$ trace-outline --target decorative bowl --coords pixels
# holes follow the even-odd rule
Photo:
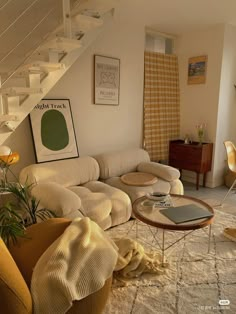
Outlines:
[[[158,201],[165,201],[167,198],[169,194],[158,192],[153,192],[151,193],[147,193],[146,196],[148,199]]]

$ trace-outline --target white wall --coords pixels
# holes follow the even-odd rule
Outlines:
[[[46,97],[49,98],[66,98],[70,99],[80,156],[87,155],[92,155],[102,152],[122,149],[129,147],[140,147],[142,143],[143,85],[143,66],[145,38],[144,34],[145,26],[145,21],[130,22],[130,18],[122,16],[121,11],[114,17],[114,23],[86,51]],[[188,33],[179,38],[176,43],[176,51],[179,56],[181,103],[181,134],[183,138],[186,133],[191,135],[192,139],[196,139],[196,123],[206,122],[207,126],[207,135],[206,140],[213,142],[215,147],[214,159],[212,171],[207,177],[207,185],[212,187],[221,183],[225,157],[222,148],[223,137],[221,131],[224,127],[224,121],[229,121],[228,116],[235,117],[235,105],[235,91],[230,88],[235,82],[235,55],[236,48],[234,42],[235,29],[228,27],[224,41],[224,25],[219,25],[206,31]],[[93,60],[94,54],[98,54],[113,57],[120,59],[120,106],[93,105]],[[11,146],[13,151],[18,151],[21,156],[20,162],[10,168],[17,174],[25,166],[35,162],[33,144],[28,119],[25,120],[4,144]],[[187,76],[188,58],[200,55],[207,55],[208,59],[206,84],[198,85],[187,85]],[[225,48],[223,57],[222,86],[220,86],[223,44]],[[187,179],[195,181],[195,175],[187,172]],[[235,123],[230,123],[233,127],[235,138]],[[230,135],[227,130],[224,136],[226,138]],[[225,106],[230,109],[226,115]],[[216,136],[220,137],[216,142]],[[218,103],[219,105],[219,117],[218,114]],[[234,63],[233,68],[230,63]]]
[[[215,154],[214,181],[219,183],[224,174],[224,170],[227,170],[226,158],[226,154],[225,149],[223,143],[226,140],[230,140],[236,143],[236,90],[234,86],[236,83],[236,40],[235,42],[236,34],[236,26],[226,25],[225,30],[224,39],[224,43],[223,58],[221,75],[219,104],[218,111],[217,126],[215,146]]]
[[[93,155],[102,152],[123,149],[130,147],[141,147],[142,141],[143,86],[144,48],[145,42],[144,25],[131,23],[119,19],[119,16],[115,16],[114,23],[101,36],[79,59],[75,64],[56,85],[45,98],[69,98],[70,100],[79,151],[80,156],[87,155]],[[120,59],[120,106],[93,105],[93,62],[94,54],[98,54]],[[35,162],[33,147],[29,126],[28,119],[9,137],[5,144],[10,146],[14,151],[18,150],[21,156],[21,160],[12,170],[17,173],[22,168],[29,164]]]
[[[197,136],[196,125],[200,123],[207,123],[207,133],[205,139],[207,141],[213,142],[215,147],[216,138],[217,122],[220,83],[224,34],[224,25],[218,25],[210,29],[204,31],[188,33],[178,38],[176,42],[176,52],[179,58],[180,84],[180,94],[181,130],[181,135],[184,139],[185,134],[189,134],[192,140],[197,140]],[[206,84],[187,85],[188,58],[202,55],[208,55],[206,80]],[[212,187],[216,185],[213,179],[213,175],[215,171],[215,161],[216,157],[214,153],[212,166],[212,170],[207,177],[207,185]],[[185,172],[185,179],[195,182],[195,174],[187,172]]]

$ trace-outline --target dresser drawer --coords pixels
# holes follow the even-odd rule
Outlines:
[[[171,141],[169,148],[169,165],[176,168],[193,171],[201,173],[211,170],[212,147],[212,143],[205,143],[201,145],[197,143],[193,144],[184,144],[183,141]]]

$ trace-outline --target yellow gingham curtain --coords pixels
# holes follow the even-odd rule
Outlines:
[[[179,80],[178,66],[177,57],[174,55],[169,55],[161,53],[151,52],[145,51],[145,58],[144,83],[144,145],[149,154],[152,161],[167,160],[168,158],[168,152],[169,142],[171,139],[175,139],[179,137],[180,121]]]

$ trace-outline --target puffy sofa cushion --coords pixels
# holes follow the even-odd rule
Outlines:
[[[96,180],[99,178],[99,168],[98,164],[95,159],[89,156],[84,157],[76,158],[43,163],[41,164],[34,164],[26,167],[22,170],[20,174],[19,179],[22,184],[25,184],[25,182],[32,183],[39,182],[37,183],[53,182],[57,183],[65,187],[84,184],[89,181]]]
[[[111,177],[120,176],[126,173],[131,172],[137,171],[137,165],[141,162],[146,162],[150,161],[149,155],[145,150],[141,149],[129,149],[131,150],[126,150],[118,152],[114,152],[101,154],[93,157],[97,160],[100,168],[100,179],[107,179]]]
[[[153,174],[160,178],[161,178],[167,181],[172,181],[180,178],[180,173],[178,169],[166,165],[155,163],[157,162],[142,162],[138,165],[137,170],[140,172],[144,172]]]
[[[112,209],[110,213],[111,221],[113,226],[117,225],[124,222],[125,221],[129,220],[132,210],[131,202],[129,196],[121,190],[119,188],[113,187],[109,185],[99,181],[92,181],[85,184],[86,188],[87,187],[93,192],[97,191],[106,194],[106,195],[111,201],[112,205]]]
[[[16,313],[21,314],[28,314],[32,313],[32,301],[30,293],[28,288],[16,264],[5,245],[0,237],[0,295],[1,313],[8,314]]]
[[[115,177],[108,179],[104,182],[123,191],[128,194],[132,202],[133,203],[136,199],[145,195],[145,194],[158,191],[158,192],[169,193],[170,191],[170,186],[169,182],[166,181],[161,179],[158,179],[158,181],[152,185],[139,187],[135,186],[128,185],[122,182],[120,177]]]
[[[58,217],[66,217],[72,219],[76,218],[82,214],[89,217],[100,225],[104,229],[126,221],[130,218],[131,212],[131,202],[128,196],[122,191],[118,191],[102,182],[98,182],[99,174],[99,166],[97,161],[89,156],[84,157],[62,160],[40,164],[31,165],[23,169],[20,174],[20,181],[23,185],[28,179],[28,183],[37,182],[37,184],[32,190],[33,195],[40,201],[40,206],[46,207],[54,211]]]
[[[103,221],[107,216],[109,216],[112,208],[112,204],[110,199],[104,193],[94,192],[94,193],[85,187],[74,186],[69,188],[74,194],[79,196],[81,199],[83,204],[81,210],[84,216],[87,216],[94,221],[96,221],[99,225],[99,222]]]
[[[41,206],[49,209],[53,211],[58,217],[62,217],[66,216],[67,218],[72,219],[76,217],[84,217],[79,211],[81,207],[81,199],[68,189],[66,189],[62,186],[58,184],[53,182],[47,183],[42,183],[35,186],[32,190],[31,194],[37,198],[40,202]]]
[[[69,189],[79,196],[82,202],[82,206],[81,211],[84,215],[89,217],[93,220],[95,220],[104,230],[111,226],[117,225],[126,221],[130,218],[131,212],[131,205],[130,200],[127,194],[120,190],[104,183],[99,181],[91,181],[81,186],[69,187]]]

